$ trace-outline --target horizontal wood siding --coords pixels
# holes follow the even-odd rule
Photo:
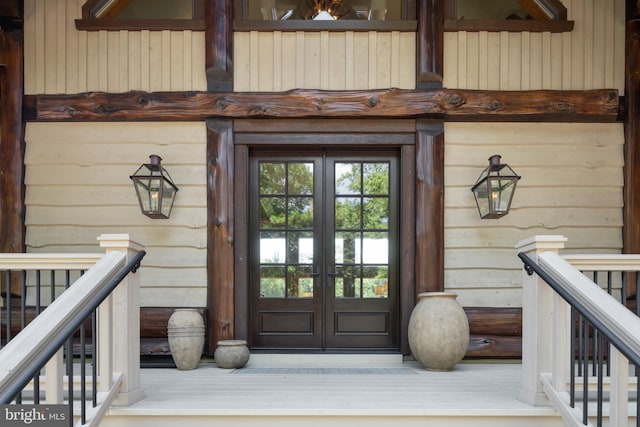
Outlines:
[[[563,235],[568,237],[567,253],[620,253],[622,245],[623,167],[623,124],[598,124],[446,123],[445,128],[445,285],[447,290],[458,292],[461,305],[468,306],[520,307],[521,301],[522,266],[514,248],[517,242],[533,235]],[[503,163],[507,163],[521,176],[509,215],[498,220],[480,220],[470,189],[486,165],[491,154],[501,154]]]
[[[147,254],[142,263],[141,276],[141,305],[146,306],[203,306],[206,299],[206,180],[205,154],[206,128],[204,123],[29,123],[26,132],[26,240],[28,252],[100,252],[97,236],[104,233],[126,233],[147,246]],[[160,155],[166,168],[179,188],[171,218],[167,220],[153,220],[141,214],[130,177],[142,163],[148,162],[150,153]]]
[[[126,92],[131,90],[160,91],[206,90],[206,81],[204,59],[204,31],[78,31],[75,27],[75,20],[81,18],[81,7],[85,0],[25,0],[25,94],[47,94],[78,93],[90,91]]]
[[[280,91],[298,88],[336,90],[354,89],[358,90],[395,87],[412,90],[415,86],[415,53],[416,45],[414,32],[327,32],[261,32],[236,32],[234,36],[234,91]]]
[[[524,32],[520,33],[498,32],[446,32],[444,43],[444,86],[450,88],[509,90],[560,89],[565,90],[603,88],[613,88],[623,91],[625,55],[624,46],[625,0],[562,0],[568,10],[568,19],[575,21],[574,31],[562,33],[542,33]]]

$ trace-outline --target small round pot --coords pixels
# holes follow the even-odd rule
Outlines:
[[[219,368],[232,369],[242,368],[246,365],[250,357],[250,352],[247,346],[247,342],[243,340],[223,340],[217,342],[217,347],[214,353],[214,360]]]

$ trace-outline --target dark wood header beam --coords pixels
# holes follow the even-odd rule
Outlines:
[[[147,92],[131,92],[115,94],[96,92],[73,95],[34,95],[25,97],[25,121],[196,121],[214,118],[435,118],[448,121],[575,122],[615,122],[618,118],[620,97],[616,89],[607,89],[584,91],[479,91],[454,89],[410,90],[392,89],[365,91],[327,91],[298,89],[279,93]]]

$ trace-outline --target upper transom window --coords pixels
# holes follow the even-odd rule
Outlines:
[[[346,20],[398,20],[402,19],[402,2],[397,0],[248,0],[247,19],[278,20],[319,20],[323,19]]]
[[[156,30],[169,29],[182,30],[186,29],[199,30],[204,30],[204,0],[88,0],[82,7],[83,19],[76,21],[76,28],[84,30],[110,29],[114,30],[125,29],[134,30],[149,29]]]
[[[567,21],[567,9],[560,0],[454,0],[445,2],[445,30],[450,31],[547,31],[554,32],[571,31],[573,27],[573,21]]]

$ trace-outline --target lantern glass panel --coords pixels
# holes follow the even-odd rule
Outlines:
[[[490,180],[491,188],[491,209],[493,213],[507,214],[515,186],[515,182],[512,178],[506,179],[495,178]]]
[[[160,210],[163,215],[168,218],[171,213],[176,191],[174,187],[168,182],[164,182],[162,188],[161,192],[162,196],[161,201]]]

